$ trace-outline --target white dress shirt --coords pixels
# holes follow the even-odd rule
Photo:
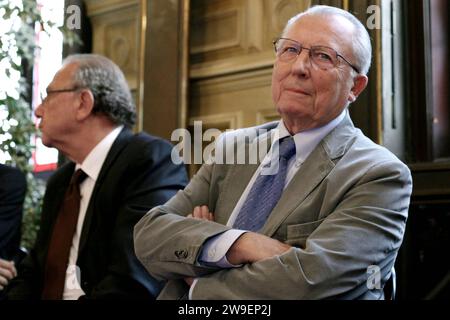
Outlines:
[[[81,273],[82,272],[76,264],[78,257],[78,251],[80,238],[86,213],[95,184],[104,162],[112,145],[124,126],[119,126],[113,130],[98,143],[91,151],[84,160],[82,164],[76,164],[75,170],[82,169],[87,176],[85,180],[80,185],[80,193],[81,197],[80,206],[77,224],[70,251],[63,295],[63,300],[75,300],[85,294],[80,285]]]
[[[347,109],[343,109],[345,110],[337,117],[324,126],[305,131],[298,133],[293,136],[296,147],[296,155],[289,160],[284,188],[286,188],[303,163],[324,137],[334,129],[345,117]],[[200,254],[198,259],[201,264],[226,268],[239,267],[229,263],[226,258],[226,254],[235,241],[244,233],[248,231],[242,230],[232,229],[216,236],[206,241]],[[233,226],[234,222],[244,203],[251,189],[262,169],[274,161],[278,161],[278,159],[273,159],[274,156],[278,157],[278,153],[272,155],[273,145],[283,138],[290,135],[282,120],[275,130],[271,130],[272,138],[272,144],[269,151],[252,177],[231,214],[226,226]],[[192,284],[189,295],[191,299],[192,291],[197,281],[196,279]]]

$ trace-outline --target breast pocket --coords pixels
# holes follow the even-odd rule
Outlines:
[[[286,243],[292,246],[296,247],[305,248],[305,244],[307,239],[310,235],[325,219],[321,219],[316,221],[306,223],[291,225],[287,225],[287,236]]]

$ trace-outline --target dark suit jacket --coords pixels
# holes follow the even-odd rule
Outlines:
[[[174,165],[171,159],[171,144],[161,139],[142,133],[134,135],[126,128],[120,134],[113,144],[101,169],[89,203],[81,234],[77,264],[81,272],[81,287],[86,294],[83,298],[94,299],[118,299],[154,298],[160,290],[162,284],[151,277],[136,258],[133,245],[133,227],[137,222],[150,208],[164,203],[188,183],[184,165]],[[70,163],[61,167],[49,180],[43,203],[42,218],[39,234],[34,248],[19,267],[19,276],[11,282],[7,292],[7,299],[39,299],[42,291],[45,261],[53,226],[64,194],[74,170],[75,163]]]
[[[12,260],[17,253],[20,245],[22,216],[23,204],[27,186],[24,174],[18,169],[0,164],[0,258],[8,260]]]

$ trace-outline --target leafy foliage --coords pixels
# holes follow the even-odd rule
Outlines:
[[[24,206],[24,214],[22,228],[22,245],[27,248],[32,248],[38,231],[43,196],[45,189],[43,181],[35,178],[32,172],[31,158],[35,148],[33,138],[38,133],[32,118],[32,111],[29,94],[29,87],[24,75],[27,71],[24,66],[26,61],[32,65],[37,47],[35,33],[36,25],[49,34],[52,29],[59,28],[71,44],[79,42],[78,37],[63,26],[58,28],[53,21],[43,19],[35,0],[0,0],[0,19],[7,30],[0,30],[0,76],[3,72],[2,84],[0,88],[0,149],[7,163],[19,168],[26,174],[28,188]]]

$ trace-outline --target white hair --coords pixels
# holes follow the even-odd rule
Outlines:
[[[371,65],[372,55],[372,47],[370,37],[364,25],[353,15],[347,11],[334,7],[322,5],[316,5],[303,12],[298,14],[290,19],[287,23],[282,34],[285,34],[288,28],[302,17],[306,15],[315,16],[339,16],[344,18],[354,26],[353,51],[356,61],[356,66],[362,74],[367,75]]]
[[[68,56],[63,62],[63,65],[74,63],[78,66],[74,74],[74,84],[81,88],[89,88],[94,96],[94,112],[100,112],[108,116],[114,123],[121,124],[131,127],[135,124],[136,118],[136,110],[125,76],[118,66],[111,60],[103,56],[96,54],[76,54]]]

